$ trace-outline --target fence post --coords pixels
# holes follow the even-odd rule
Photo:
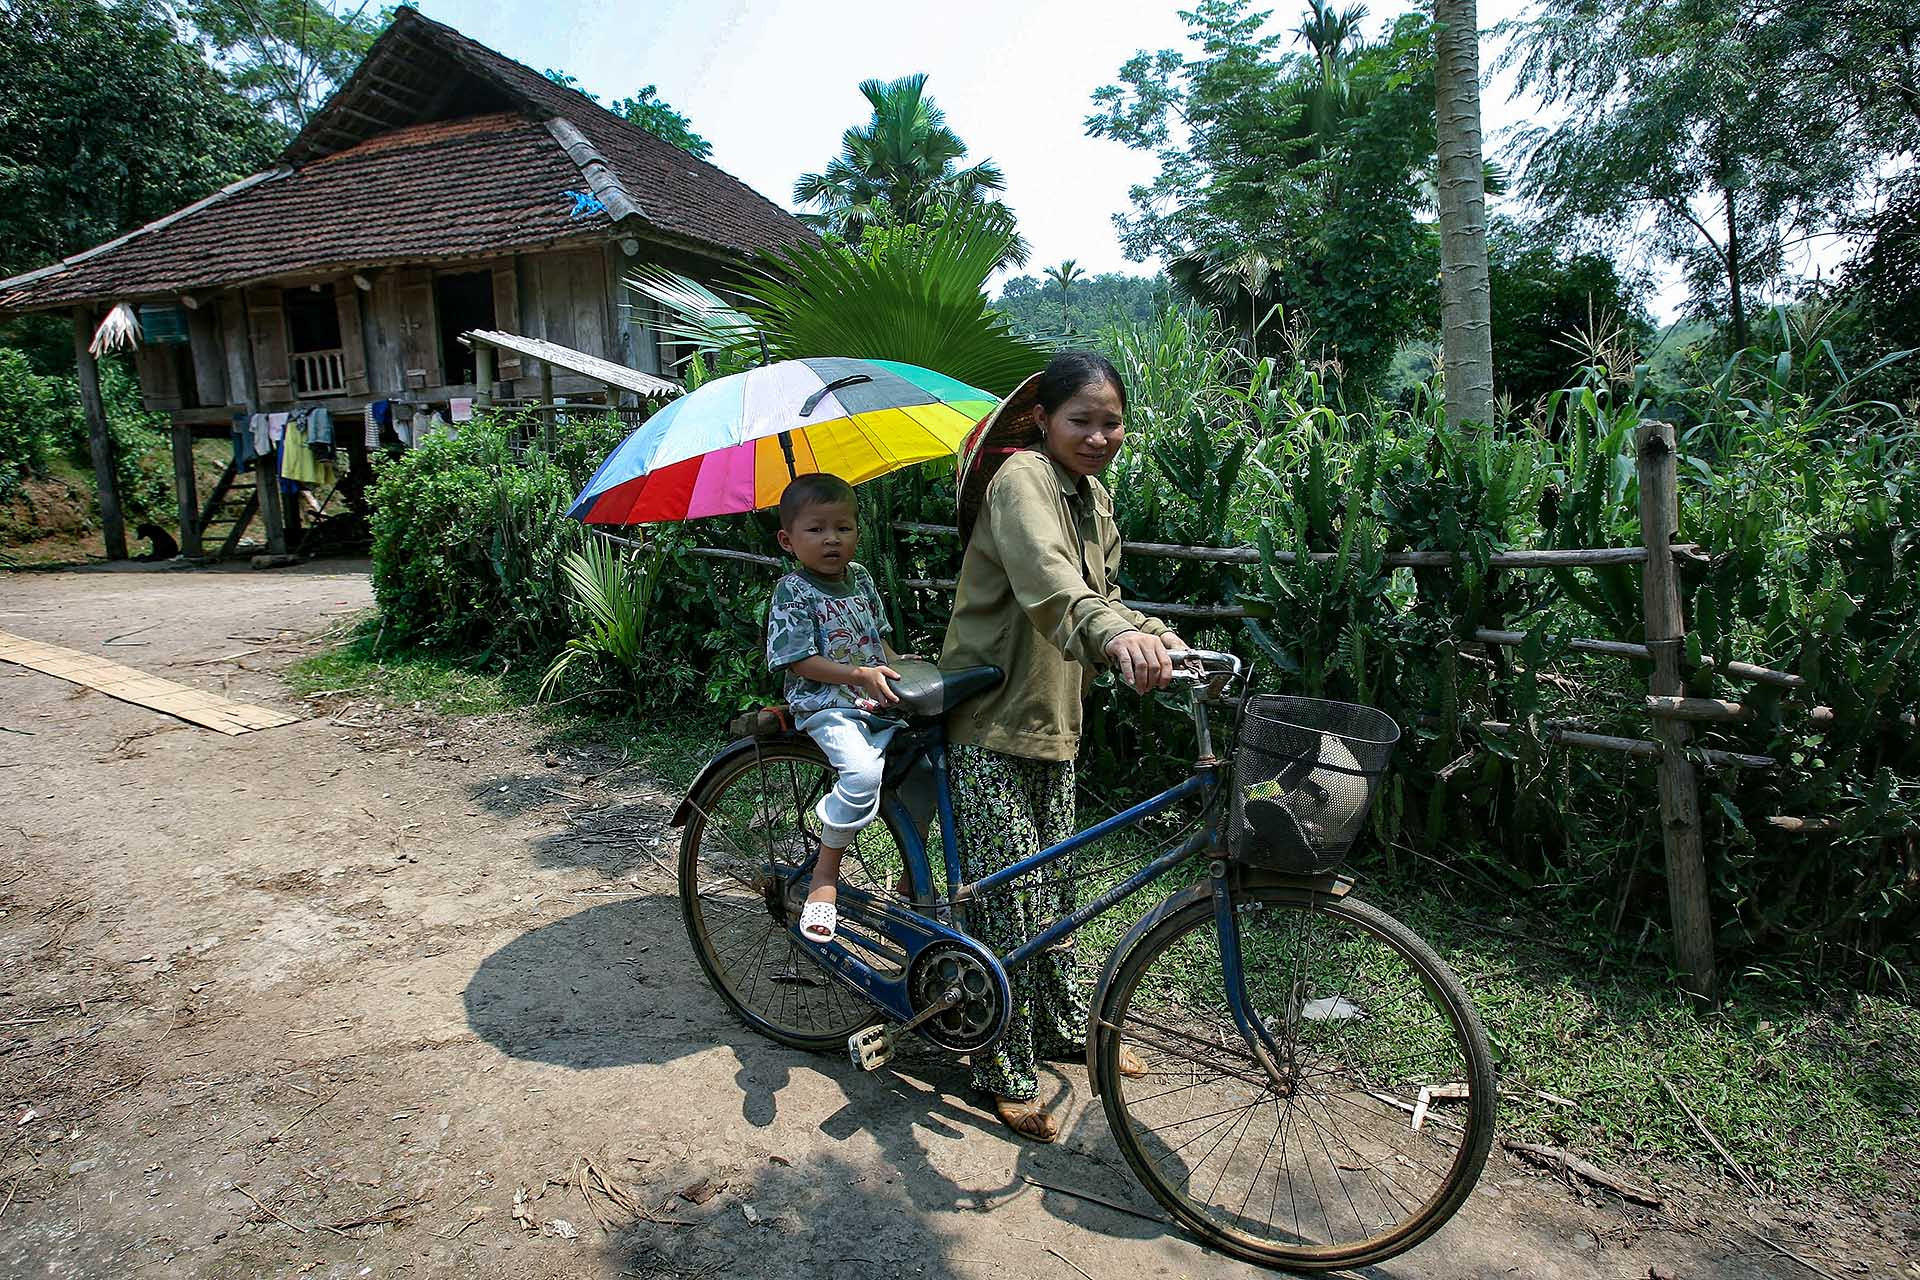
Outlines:
[[[1715,998],[1716,986],[1713,933],[1702,844],[1697,777],[1685,748],[1691,734],[1686,722],[1657,716],[1653,730],[1663,749],[1658,771],[1663,840],[1676,958],[1686,990],[1709,1001]],[[1643,576],[1644,639],[1654,661],[1649,690],[1656,697],[1682,694],[1681,661],[1685,632],[1679,588],[1671,546],[1677,532],[1678,512],[1676,439],[1672,423],[1650,420],[1640,426],[1636,434],[1641,534],[1648,554]]]
[[[539,393],[542,406],[543,449],[550,456],[554,453],[555,411],[553,406],[554,386],[552,364],[542,360],[539,364]]]
[[[491,346],[482,342],[474,342],[473,347],[476,372],[476,405],[483,407],[490,406],[493,402],[495,366],[495,353]]]

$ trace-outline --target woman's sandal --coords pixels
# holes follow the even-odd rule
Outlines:
[[[832,941],[837,931],[837,909],[833,902],[822,900],[810,900],[804,905],[800,921],[800,932],[810,941],[823,945]]]
[[[1041,1143],[1054,1143],[1059,1134],[1058,1121],[1036,1100],[1018,1100],[995,1096],[994,1109],[999,1118],[1019,1136]]]
[[[1142,1078],[1149,1074],[1148,1063],[1130,1048],[1123,1046],[1118,1051],[1117,1069],[1120,1075],[1127,1078],[1135,1079]]]

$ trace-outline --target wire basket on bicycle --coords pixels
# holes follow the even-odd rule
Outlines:
[[[1243,712],[1234,752],[1228,843],[1231,856],[1253,865],[1292,874],[1317,875],[1336,869],[1363,828],[1376,790],[1385,773],[1401,730],[1389,715],[1368,706],[1297,697],[1262,695],[1249,698]]]

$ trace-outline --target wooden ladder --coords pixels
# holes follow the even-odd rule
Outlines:
[[[233,554],[259,510],[259,497],[254,471],[250,468],[243,473],[230,461],[202,507],[198,522],[203,546],[210,544],[212,533],[224,528],[225,536],[213,558],[224,559]]]

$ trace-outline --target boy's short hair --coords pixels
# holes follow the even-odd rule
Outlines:
[[[778,512],[781,529],[789,529],[807,508],[819,505],[834,504],[857,505],[852,485],[840,477],[826,473],[815,472],[801,474],[790,480],[779,501]]]

